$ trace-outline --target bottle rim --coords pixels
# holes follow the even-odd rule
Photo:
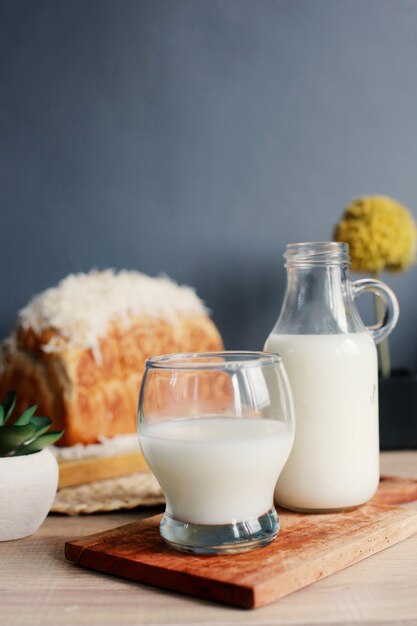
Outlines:
[[[327,242],[312,242],[288,243],[284,255],[286,262],[286,266],[317,265],[333,265],[348,266],[350,262],[349,249],[348,243],[342,242],[335,242],[331,241]]]

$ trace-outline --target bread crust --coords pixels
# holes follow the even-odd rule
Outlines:
[[[132,318],[127,329],[122,323],[114,322],[109,326],[107,334],[99,343],[101,362],[96,361],[90,349],[65,347],[67,342],[52,328],[44,330],[38,334],[31,328],[18,328],[16,335],[16,345],[11,348],[6,343],[3,349],[3,371],[0,381],[0,397],[4,396],[8,389],[16,389],[18,401],[17,412],[34,403],[38,404],[38,413],[52,418],[54,429],[65,429],[65,433],[57,445],[89,444],[97,442],[100,436],[111,437],[115,434],[135,433],[138,397],[146,359],[161,354],[196,351],[214,351],[223,349],[222,339],[213,322],[206,315],[195,315],[191,317],[178,317],[171,322],[144,316]],[[44,348],[52,338],[63,349],[58,352],[46,352]]]

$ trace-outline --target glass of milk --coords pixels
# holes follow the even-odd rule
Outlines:
[[[274,488],[280,473],[289,455],[294,437],[294,414],[291,392],[281,359],[278,355],[258,352],[219,352],[169,355],[148,359],[140,393],[138,428],[140,443],[144,456],[163,489],[166,500],[166,511],[160,525],[161,536],[171,546],[182,551],[201,554],[235,553],[263,546],[273,541],[279,530],[279,522],[273,503]]]

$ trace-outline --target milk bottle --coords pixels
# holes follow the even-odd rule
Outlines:
[[[275,492],[276,502],[290,509],[309,512],[337,511],[355,507],[369,500],[377,489],[379,478],[378,388],[377,354],[375,345],[389,334],[398,320],[398,303],[392,291],[380,281],[365,279],[350,283],[348,274],[349,264],[348,245],[343,243],[313,243],[289,244],[285,254],[288,282],[281,314],[265,345],[265,350],[278,353],[282,356],[294,397],[296,424],[295,440],[289,459],[280,476]],[[359,315],[354,300],[363,291],[375,291],[385,304],[384,322],[369,328],[365,327]]]

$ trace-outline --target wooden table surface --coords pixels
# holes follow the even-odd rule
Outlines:
[[[118,625],[116,626],[151,624],[204,624],[227,625],[232,624],[275,625],[334,625],[351,624],[360,625],[417,624],[417,535],[368,559],[264,608],[248,611],[214,604],[85,570],[66,562],[64,558],[64,540],[93,533],[137,520],[143,513],[127,512],[114,514],[99,514],[81,517],[50,516],[36,534],[23,540],[0,543],[0,626]],[[383,473],[417,477],[417,452],[390,452],[381,454],[381,469]],[[406,506],[417,509],[417,502]]]

